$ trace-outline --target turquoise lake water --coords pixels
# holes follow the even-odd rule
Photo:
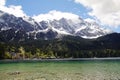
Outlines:
[[[90,60],[86,61],[40,61],[22,62],[1,62],[0,65],[0,80],[120,80],[120,60],[93,60],[89,61]]]

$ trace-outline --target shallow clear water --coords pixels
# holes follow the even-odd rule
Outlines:
[[[107,60],[109,61],[100,60],[94,61],[96,60],[92,61],[48,61],[26,62],[8,63],[0,63],[0,80],[120,80],[120,60]]]

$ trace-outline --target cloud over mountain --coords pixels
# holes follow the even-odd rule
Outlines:
[[[6,0],[0,0],[0,7],[5,5]]]
[[[120,5],[120,0],[74,0],[75,2],[83,5],[84,7],[85,5],[85,9],[88,9],[87,12],[88,10],[88,14],[91,16],[86,15],[88,16],[85,16],[86,19],[87,17],[86,21],[87,19],[88,21],[88,17],[90,22],[90,18],[95,20],[96,23],[97,21],[101,23],[98,24],[102,25],[100,24],[107,26],[113,26],[112,28],[118,27],[119,28],[118,26],[120,26],[120,10],[119,3]],[[62,18],[70,19],[75,22],[78,23],[79,21],[79,16],[75,14],[72,14],[75,12],[69,13],[71,12],[63,11],[63,12],[60,10],[55,9],[51,9],[47,11],[49,12],[44,14],[40,13],[39,15],[30,16],[33,18],[37,21],[39,22],[43,20],[55,20],[53,19],[60,20]],[[27,16],[29,15],[25,13],[23,9],[23,5],[22,4],[20,5],[7,5],[6,7],[6,2],[9,0],[0,0],[0,10],[10,14],[12,14],[17,17],[20,17]],[[82,9],[80,8],[81,10],[79,11],[82,11]],[[75,4],[74,1],[73,4]],[[39,6],[38,8],[40,8]]]
[[[6,2],[6,0],[0,0],[0,10],[1,10],[10,14],[12,14],[16,16],[17,17],[21,17],[26,16],[26,15],[22,9],[22,6],[21,5],[15,6],[13,5],[5,6]]]
[[[36,16],[33,16],[34,19],[39,22],[43,20],[46,20],[44,21],[49,20],[55,20],[53,19],[57,20],[60,20],[62,18],[70,19],[74,21],[75,22],[79,22],[79,16],[72,13],[64,12],[53,10],[45,14],[41,14]]]
[[[102,24],[110,26],[115,26],[116,27],[120,26],[120,10],[119,3],[120,5],[120,0],[75,0],[76,3],[80,3],[81,4],[90,10],[90,12],[88,14],[93,17],[99,20]]]

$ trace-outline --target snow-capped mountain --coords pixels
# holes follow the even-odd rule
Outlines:
[[[62,36],[67,35],[76,36],[80,36],[84,38],[94,38],[105,35],[111,33],[111,31],[110,30],[101,28],[98,24],[94,22],[94,23],[87,22],[80,18],[79,17],[79,22],[76,22],[72,20],[68,19],[62,18],[59,20],[50,20],[44,21],[44,20],[40,22],[35,21],[33,18],[27,16],[23,17],[16,17],[13,15],[0,11],[0,40],[3,41],[10,41],[14,40],[18,41],[22,41],[26,39],[49,39],[60,38]]]
[[[7,13],[3,13],[5,12],[0,11],[0,40],[3,41],[14,41],[12,40],[20,41],[24,41],[26,39],[47,39],[56,38],[57,33],[48,28],[48,26],[44,26],[46,25],[42,22],[39,23],[35,21],[35,20],[30,17],[24,16],[26,17],[16,17],[13,15]]]
[[[96,38],[107,34],[112,33],[112,31],[108,29],[103,28],[95,22],[89,22],[82,20],[84,19],[79,18],[79,22],[75,22],[69,19],[70,20],[63,18],[59,20],[57,20],[49,21],[48,24],[48,26],[51,26],[52,30],[53,30],[59,33],[60,34],[65,34],[69,35],[78,36],[85,38]]]

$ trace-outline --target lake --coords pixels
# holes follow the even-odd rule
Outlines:
[[[0,80],[120,80],[120,60],[82,60],[66,61],[62,61],[56,60],[58,61],[38,61],[14,62],[0,62]]]

